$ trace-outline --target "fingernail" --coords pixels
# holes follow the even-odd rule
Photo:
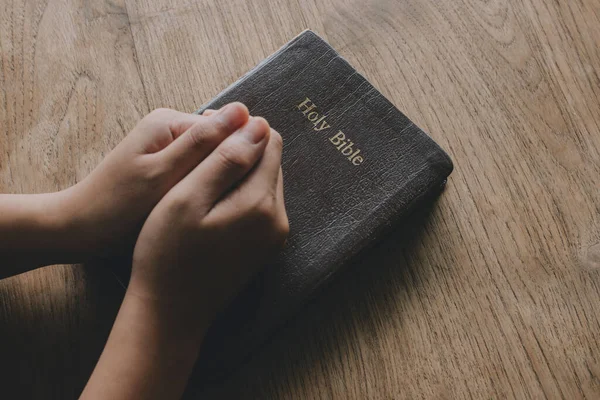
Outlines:
[[[215,115],[222,120],[225,124],[229,125],[234,122],[236,115],[235,111],[232,109],[231,104],[227,104],[221,108],[215,113],[212,115]]]
[[[243,115],[240,111],[240,108],[235,106],[235,104],[231,103],[224,106],[215,113],[216,117],[221,120],[223,124],[233,131],[241,126],[246,122],[242,116]]]
[[[218,110],[217,110],[215,114],[221,116],[227,116],[229,110],[231,109],[230,104],[228,104],[222,107]]]
[[[228,109],[230,107],[231,103],[229,103],[225,105],[220,108],[216,111],[218,114],[222,113]]]
[[[266,136],[269,129],[269,124],[264,118],[260,117],[251,117],[248,123],[241,128],[238,132],[247,140],[253,144],[257,144],[261,142]]]

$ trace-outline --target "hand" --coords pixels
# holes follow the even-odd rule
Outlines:
[[[215,315],[241,287],[283,244],[289,229],[283,198],[283,183],[280,165],[282,144],[280,135],[271,129],[264,119],[251,117],[248,122],[228,137],[160,200],[145,222],[135,245],[131,280],[105,349],[81,398],[108,398],[112,399],[145,398],[180,398],[198,353],[203,336]]]
[[[132,247],[143,222],[152,209],[165,194],[215,149],[220,142],[248,121],[248,110],[241,103],[232,103],[209,116],[200,116],[164,109],[155,110],[140,121],[130,134],[105,158],[91,174],[78,184],[58,194],[58,207],[65,222],[61,230],[69,235],[69,246],[85,256],[93,256],[120,248],[125,244]]]
[[[173,312],[182,313],[192,321],[209,321],[231,298],[240,288],[283,244],[289,229],[283,198],[283,183],[280,165],[281,161],[282,138],[263,118],[251,117],[248,123],[226,139],[159,202],[145,222],[135,246],[132,273],[128,294]]]

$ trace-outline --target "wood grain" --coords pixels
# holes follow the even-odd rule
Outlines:
[[[353,266],[345,276],[285,327],[270,345],[227,382],[209,389],[190,386],[188,397],[306,399],[520,398],[592,399],[600,397],[600,3],[596,1],[551,2],[540,0],[331,0],[284,1],[132,0],[86,2],[82,0],[41,1],[1,0],[0,7],[0,187],[3,192],[40,192],[64,188],[83,178],[149,109],[165,106],[191,112],[306,27],[319,32],[395,104],[452,154],[456,167],[446,191],[430,211],[414,219]],[[0,282],[0,350],[2,391],[24,398],[76,398],[99,355],[124,290],[102,266],[63,266],[46,268]]]

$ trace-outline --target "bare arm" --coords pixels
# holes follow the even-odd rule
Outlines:
[[[83,399],[175,399],[181,396],[197,356],[203,334],[216,314],[282,245],[289,228],[283,200],[283,186],[280,166],[281,156],[281,138],[263,119],[251,117],[248,123],[227,138],[159,202],[145,222],[135,246],[131,280],[123,303],[103,353],[82,395]]]
[[[122,249],[125,243],[132,248],[140,228],[151,210],[166,193],[195,167],[206,154],[214,149],[224,139],[227,132],[215,128],[224,125],[228,112],[234,111],[230,123],[233,130],[244,122],[238,111],[246,108],[240,104],[235,104],[211,117],[188,114],[166,109],[155,110],[140,121],[134,129],[98,166],[88,177],[68,189],[55,193],[28,195],[0,194],[0,278],[6,277],[51,264],[83,262],[98,256]]]
[[[249,117],[247,108],[237,102],[201,116],[180,113],[170,110],[157,110],[145,117],[90,175],[73,187],[57,193],[28,195],[0,195],[0,278],[49,264],[82,262],[120,246],[124,242],[135,243],[131,281],[106,346],[82,397],[86,399],[164,399],[180,397],[197,356],[204,333],[216,314],[282,244],[288,228],[283,198],[283,184],[280,166],[282,139],[262,118]]]
[[[206,328],[207,317],[197,310],[192,316],[187,312],[161,304],[150,304],[146,301],[128,293],[124,300],[100,360],[80,399],[175,399],[181,397],[197,356]]]
[[[39,267],[52,264],[77,262],[84,258],[66,229],[68,223],[60,205],[62,193],[50,193],[48,194],[24,195],[14,195],[6,194],[0,195],[0,279]]]

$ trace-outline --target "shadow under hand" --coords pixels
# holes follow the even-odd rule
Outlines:
[[[109,272],[100,266],[83,265],[56,265],[35,270],[0,281],[0,342],[2,395],[7,398],[59,398],[64,399],[77,398],[83,389],[102,351],[120,304],[124,291]]]
[[[357,349],[358,346],[375,346],[387,323],[402,324],[402,315],[398,311],[398,302],[406,300],[427,277],[426,272],[418,268],[423,261],[425,250],[422,245],[429,229],[437,195],[418,208],[381,242],[347,267],[343,273],[302,310],[279,330],[268,344],[254,352],[252,359],[226,379],[208,386],[202,383],[205,379],[197,374],[190,379],[186,398],[278,398],[291,396],[301,398],[307,395],[307,387],[323,388],[330,387],[329,382],[340,378],[334,367],[342,362],[349,362],[360,368],[365,360],[352,360],[352,355],[348,355],[348,347],[355,349],[354,356],[364,353],[363,348]],[[377,358],[377,351],[366,352]],[[367,337],[367,341],[358,339]],[[368,363],[377,363],[376,359]]]

